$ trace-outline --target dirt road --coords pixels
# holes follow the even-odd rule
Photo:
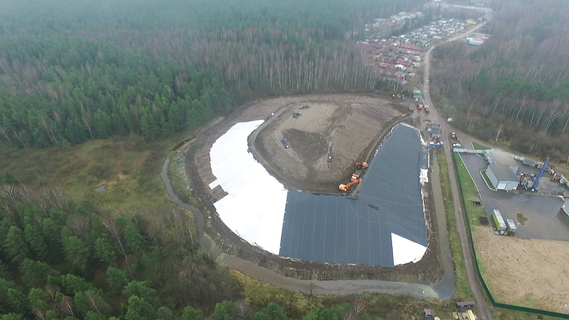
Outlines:
[[[433,298],[441,300],[447,300],[451,298],[455,290],[454,271],[452,263],[452,257],[445,230],[441,230],[441,236],[432,238],[439,244],[432,247],[432,258],[442,257],[444,273],[442,280],[437,283],[430,282],[418,283],[416,274],[422,270],[421,262],[393,269],[361,268],[356,277],[348,276],[339,277],[347,280],[329,280],[319,281],[314,279],[328,278],[335,273],[341,273],[350,268],[357,268],[353,266],[344,267],[323,265],[314,267],[304,263],[304,272],[312,275],[301,278],[309,280],[294,279],[295,275],[293,271],[294,260],[289,263],[284,258],[284,265],[278,274],[272,269],[279,269],[273,266],[276,258],[260,255],[254,256],[245,251],[235,252],[229,250],[230,255],[222,254],[218,261],[230,267],[238,270],[250,277],[293,291],[308,293],[315,293],[345,295],[368,292],[408,295],[420,298]],[[167,159],[164,164],[161,176],[168,193],[177,204],[195,213],[202,246],[208,246],[208,236],[223,242],[216,245],[221,246],[233,241],[227,238],[221,238],[215,233],[222,229],[221,222],[216,219],[210,206],[202,210],[204,215],[198,209],[180,201],[173,192],[167,174]],[[432,178],[434,203],[427,206],[440,208],[442,197],[440,190],[440,180]],[[444,210],[431,210],[437,213],[437,224],[445,229]],[[250,114],[245,116],[238,116],[231,121],[242,121],[253,116]],[[229,125],[220,122],[220,129],[224,132]],[[377,273],[380,280],[369,278],[372,273]],[[433,227],[434,233],[439,234],[438,228]],[[262,109],[261,115],[267,114],[267,110]],[[213,136],[213,132],[207,132],[206,136]],[[279,110],[272,110],[268,114],[274,111],[276,116]],[[252,111],[245,109],[244,114]],[[434,177],[438,177],[438,173],[434,172]],[[194,187],[194,193],[200,188]],[[189,178],[194,177],[189,171]],[[241,242],[239,238],[233,242]],[[191,170],[186,165],[186,171]],[[440,254],[438,248],[442,248]],[[438,213],[444,212],[442,216]]]
[[[221,255],[219,261],[242,272],[252,278],[258,279],[288,290],[308,293],[335,294],[341,295],[368,292],[375,292],[410,295],[420,298],[435,298],[445,300],[450,298],[454,292],[454,270],[449,267],[453,264],[448,241],[444,242],[444,231],[439,239],[441,244],[445,275],[440,283],[432,285],[373,280],[348,280],[326,281],[292,279],[279,274],[240,258],[228,255]],[[455,212],[459,226],[459,234],[461,238],[461,242],[467,263],[468,278],[480,306],[480,319],[493,319],[486,302],[483,297],[476,276],[473,269],[472,252],[467,241],[463,216],[459,201],[455,201]],[[167,162],[163,166],[162,177],[169,194],[177,204],[194,212],[198,221],[198,226],[202,240],[204,239],[202,215],[198,209],[188,205],[179,200],[172,191],[171,185],[166,173]],[[429,61],[431,50],[427,51],[425,71],[425,101],[433,107],[433,112],[429,113],[428,118],[436,119],[440,124],[445,124],[432,104],[428,91]],[[459,195],[454,172],[451,166],[450,171],[453,190],[453,197],[459,200]],[[438,211],[441,207],[442,197],[439,193],[433,197]],[[437,219],[441,229],[445,229],[444,215],[437,214]],[[432,179],[433,184],[440,184],[439,179]],[[445,125],[442,130],[449,130],[451,126]],[[472,32],[483,26],[481,25],[468,32]],[[448,144],[448,136],[445,134],[445,143]],[[446,148],[447,156],[450,156],[450,150]],[[450,39],[448,41],[458,38],[464,34]],[[438,185],[434,190],[441,190]]]
[[[448,169],[451,185],[452,194],[454,202],[454,208],[458,232],[467,272],[467,277],[472,291],[478,305],[479,316],[481,319],[494,320],[488,302],[485,298],[475,268],[475,264],[474,255],[468,237],[469,237],[464,217],[464,214],[460,199],[461,195],[459,189],[455,170],[454,169],[452,158],[452,151],[450,147],[444,147],[447,159]],[[444,143],[445,146],[451,146],[450,142],[449,133],[456,130],[449,125],[441,116],[430,98],[429,89],[430,56],[434,46],[426,52],[425,58],[424,87],[423,91],[425,104],[429,105],[431,112],[427,114],[426,118],[440,124],[442,131]],[[452,41],[464,36],[477,30],[485,25],[481,24],[465,33],[460,35],[449,38],[444,42]]]
[[[446,231],[446,220],[444,216],[442,193],[439,179],[432,179],[435,205],[437,209],[437,223],[442,226],[439,238],[444,270],[444,277],[439,283],[431,285],[412,283],[375,280],[335,280],[325,281],[296,279],[284,276],[245,260],[234,256],[223,254],[218,258],[218,262],[222,263],[231,268],[238,270],[247,276],[276,286],[287,290],[309,294],[327,294],[344,295],[359,294],[367,292],[403,295],[409,295],[417,298],[447,300],[451,298],[455,290],[455,278],[451,252]],[[175,203],[193,212],[196,217],[201,242],[202,246],[209,246],[207,238],[204,233],[204,224],[202,214],[199,209],[185,203],[178,198],[173,191],[167,172],[169,160],[167,158],[162,168],[161,177],[169,195]],[[433,176],[438,178],[438,165],[435,160]]]

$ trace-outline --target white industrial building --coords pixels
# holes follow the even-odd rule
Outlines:
[[[515,190],[519,183],[518,172],[520,171],[519,164],[513,159],[511,154],[502,151],[491,149],[486,152],[485,154],[488,161],[488,166],[486,170],[486,174],[495,189],[508,191]]]

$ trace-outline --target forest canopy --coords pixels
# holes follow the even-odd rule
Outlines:
[[[374,86],[374,71],[354,42],[365,23],[375,18],[414,8],[425,2],[420,0],[347,1],[333,0],[302,1],[298,0],[276,2],[265,0],[236,1],[174,0],[164,2],[145,0],[107,1],[3,1],[0,13],[0,142],[24,148],[31,147],[63,146],[118,135],[137,134],[150,141],[187,129],[195,128],[219,115],[225,115],[244,101],[268,95],[351,90],[368,90]]]
[[[540,1],[509,1],[500,3],[500,7],[483,31],[491,35],[484,45],[474,48],[458,43],[449,44],[435,49],[432,93],[437,100],[444,101],[444,112],[453,117],[458,125],[467,131],[487,140],[499,140],[520,152],[552,157],[559,161],[565,162],[569,153],[567,142],[569,138],[569,66],[565,50],[569,40],[567,31],[569,18],[568,2],[560,0]]]

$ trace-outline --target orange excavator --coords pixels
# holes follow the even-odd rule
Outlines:
[[[355,166],[354,173],[352,174],[351,181],[353,182],[358,180],[363,172],[368,166],[368,164],[367,162],[364,162],[360,163],[356,163]]]
[[[361,183],[363,181],[360,179],[357,180],[353,180],[347,184],[340,184],[338,189],[344,192],[348,192],[354,184],[359,183],[358,189],[358,193],[361,187]]]

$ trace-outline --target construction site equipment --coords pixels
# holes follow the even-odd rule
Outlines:
[[[368,166],[368,164],[367,162],[364,162],[360,163],[356,163],[355,166],[354,171],[352,175],[351,180],[352,182],[357,180],[360,179],[361,176],[364,171]]]
[[[507,233],[507,227],[503,218],[499,210],[493,210],[493,219],[497,232],[501,235],[506,235]]]
[[[350,191],[351,187],[355,184],[359,183],[358,189],[358,193],[361,187],[361,179],[357,179],[359,180],[352,181],[347,184],[340,184],[339,186],[339,190],[346,192]]]
[[[532,192],[534,192],[536,191],[543,176],[545,172],[547,167],[550,160],[550,158],[547,158],[541,169],[541,170],[536,179],[532,187]]]

